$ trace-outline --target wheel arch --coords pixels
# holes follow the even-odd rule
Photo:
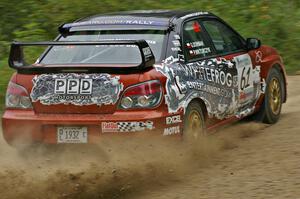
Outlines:
[[[203,114],[205,121],[208,119],[209,112],[208,114],[209,103],[207,102],[208,101],[200,97],[195,97],[191,99],[186,101],[185,109],[185,111],[187,107],[193,102],[195,102],[199,104],[200,105],[203,112]]]
[[[263,53],[264,54],[262,62],[260,63],[261,67],[261,78],[266,80],[268,78],[270,71],[272,68],[276,68],[280,73],[282,76],[284,83],[283,103],[286,102],[287,98],[287,76],[284,64],[283,65],[283,60],[279,53],[273,48],[265,45],[261,47],[261,50]]]
[[[281,64],[277,63],[275,63],[275,65],[274,63],[270,69],[274,68],[278,70],[282,76],[282,77],[284,81],[284,90],[283,95],[284,93],[283,98],[283,102],[286,102],[287,98],[287,82],[286,73],[283,66]]]

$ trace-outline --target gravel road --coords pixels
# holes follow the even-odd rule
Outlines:
[[[45,149],[41,148],[31,152],[21,153],[7,145],[1,137],[0,146],[0,199],[7,199],[18,198],[27,199],[68,198],[72,199],[87,198],[99,198],[166,199],[179,199],[226,198],[230,199],[251,198],[286,198],[293,199],[300,198],[300,76],[288,76],[288,102],[283,107],[282,117],[276,125],[268,125],[247,121],[242,121],[219,130],[213,135],[203,139],[203,142],[199,150],[193,152],[176,139],[152,139],[141,137],[130,139],[103,140],[99,145],[89,147],[76,145],[51,149]]]

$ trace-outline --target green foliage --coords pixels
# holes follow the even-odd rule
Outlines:
[[[13,73],[13,70],[7,67],[6,66],[6,61],[0,61],[0,113],[4,108],[4,103],[6,91],[7,85],[12,73]]]
[[[272,46],[278,49],[284,60],[289,74],[300,69],[298,62],[298,49],[300,45],[300,0],[283,0],[279,1],[263,0],[259,1],[253,0],[243,1],[245,0],[187,0],[183,1],[175,0],[146,0],[142,1],[126,0],[103,0],[99,1],[85,0],[60,0],[59,2],[55,0],[47,0],[43,1],[37,0],[1,0],[0,5],[0,61],[0,72],[1,80],[0,85],[1,99],[4,91],[3,84],[7,83],[9,75],[12,71],[7,68],[7,57],[9,49],[9,44],[12,40],[31,41],[51,40],[57,36],[57,27],[63,23],[70,22],[83,17],[109,12],[115,12],[129,10],[152,9],[203,10],[212,12],[221,17],[230,24],[245,37],[257,37],[261,39],[264,44]],[[29,52],[29,57],[36,57],[40,51],[35,49]]]
[[[205,10],[210,11],[218,15],[238,30],[245,37],[257,37],[262,39],[263,43],[274,47],[279,50],[284,59],[287,68],[289,72],[299,69],[297,57],[298,57],[298,46],[300,46],[300,40],[298,35],[300,31],[300,2],[297,0],[288,0],[276,1],[264,0],[260,1],[252,0],[245,1],[241,0],[228,0],[224,1],[218,0],[187,0],[183,1],[175,0],[160,0],[156,1],[152,0],[137,1],[131,0],[103,0],[99,1],[85,0],[62,0],[58,2],[54,0],[38,1],[40,0],[26,0],[22,1],[16,0],[1,0],[0,5],[0,60],[7,59],[9,44],[12,40],[34,41],[43,40],[52,40],[57,34],[57,28],[60,24],[73,21],[80,18],[96,14],[129,10],[146,9],[171,9],[194,10]],[[34,50],[30,55],[34,55],[40,51]]]

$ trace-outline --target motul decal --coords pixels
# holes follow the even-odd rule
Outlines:
[[[164,131],[163,135],[165,136],[170,135],[179,134],[180,132],[180,126],[175,126],[173,127],[165,128]]]

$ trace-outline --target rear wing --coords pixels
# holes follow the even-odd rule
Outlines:
[[[73,72],[89,72],[93,73],[100,72],[121,73],[125,73],[138,72],[147,68],[152,67],[155,62],[155,58],[153,53],[147,42],[144,40],[107,40],[103,41],[68,41],[62,42],[58,41],[42,42],[12,42],[10,52],[8,63],[11,68],[16,69],[18,73],[25,74],[35,74],[50,73]],[[31,64],[27,64],[24,56],[23,47],[28,46],[46,46],[50,47],[55,46],[67,46],[70,45],[76,46],[99,45],[134,45],[138,47],[141,55],[141,63],[138,65],[127,65],[124,67],[109,67],[101,65],[101,63],[97,64],[59,64],[53,65]]]

